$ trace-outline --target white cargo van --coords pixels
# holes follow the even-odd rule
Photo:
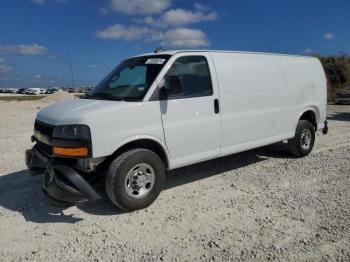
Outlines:
[[[52,199],[59,202],[72,203],[98,199],[99,195],[93,188],[93,179],[97,176],[105,176],[105,187],[110,200],[122,209],[131,210],[143,208],[151,204],[158,196],[164,183],[166,171],[207,160],[286,140],[293,156],[302,157],[308,155],[313,148],[316,129],[327,133],[326,110],[326,78],[321,64],[316,58],[286,55],[240,52],[216,51],[164,51],[133,57],[123,61],[84,98],[69,100],[46,107],[37,114],[32,139],[35,144],[32,149],[26,151],[26,162],[33,174],[44,173],[43,191]]]

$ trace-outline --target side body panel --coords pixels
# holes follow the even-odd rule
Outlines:
[[[290,57],[286,56],[281,58],[281,64],[283,68],[286,81],[286,88],[289,94],[290,100],[286,101],[291,110],[291,119],[294,125],[294,130],[295,130],[299,117],[306,111],[310,110],[315,112],[317,124],[319,129],[323,127],[324,122],[326,119],[327,88],[326,77],[321,64],[318,59],[314,58]]]
[[[288,116],[290,110],[285,101],[289,99],[284,86],[284,80],[278,57],[269,55],[246,54],[232,53],[212,53],[213,58],[219,77],[222,123],[222,143],[221,153],[225,155],[245,150],[283,140],[293,136],[292,125]]]
[[[222,140],[221,155],[226,155],[293,138],[298,119],[305,110],[311,108],[315,111],[321,111],[325,104],[324,92],[325,92],[323,71],[316,59],[287,56],[243,53],[227,53],[211,52],[218,75],[220,91],[222,126]],[[285,69],[287,63],[288,70]]]

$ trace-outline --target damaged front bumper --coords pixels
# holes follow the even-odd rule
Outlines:
[[[52,200],[58,204],[75,204],[87,201],[100,199],[99,195],[87,181],[76,170],[60,161],[60,160],[48,157],[42,153],[34,146],[32,149],[25,151],[25,162],[32,175],[36,175],[43,174],[43,186],[42,188],[45,194]]]

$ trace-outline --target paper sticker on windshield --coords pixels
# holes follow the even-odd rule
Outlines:
[[[144,63],[147,64],[153,64],[160,65],[164,63],[165,61],[165,59],[161,58],[150,58]]]

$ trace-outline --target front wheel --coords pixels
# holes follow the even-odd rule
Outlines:
[[[312,150],[314,145],[315,139],[315,128],[312,123],[306,120],[299,120],[298,123],[295,134],[295,137],[289,140],[288,141],[288,147],[291,154],[298,157],[303,157],[308,155]]]
[[[116,205],[122,209],[130,211],[144,208],[152,204],[161,192],[165,178],[165,168],[163,163],[159,156],[150,150],[139,148],[125,152],[116,158],[111,164],[107,172],[105,182],[105,186],[107,194],[112,203]]]

